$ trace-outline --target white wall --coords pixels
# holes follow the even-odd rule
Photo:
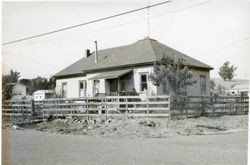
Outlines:
[[[45,99],[45,93],[44,92],[42,93],[33,94],[33,97],[34,101],[40,101]]]
[[[67,83],[67,98],[72,98],[79,97],[79,81],[86,80],[87,80],[87,95],[88,97],[92,97],[93,95],[93,81],[95,81],[90,78],[92,78],[100,73],[99,71],[98,73],[88,74],[86,76],[82,77],[71,78],[59,79],[56,80],[56,89],[55,89],[57,94],[60,94],[62,89],[62,83]],[[148,74],[152,72],[153,71],[153,67],[152,66],[150,67],[140,67],[136,68],[133,70],[134,78],[134,83],[136,91],[139,93],[141,92],[140,89],[140,76],[142,73],[146,73]],[[157,89],[148,79],[148,92],[151,94],[156,94]],[[105,89],[107,85],[105,85],[105,79],[100,79],[100,86],[99,91],[100,93],[104,93],[108,90]]]
[[[89,97],[93,97],[93,90],[94,80],[90,79],[92,78],[101,73],[99,72],[97,73],[89,74],[88,73],[86,77],[87,79],[87,96]],[[105,93],[105,79],[100,79],[100,84],[99,93]]]
[[[12,90],[12,94],[14,95],[18,95],[25,96],[26,94],[26,86],[18,83],[14,85]]]
[[[134,84],[136,92],[141,93],[140,88],[140,75],[144,73],[148,73],[146,74],[150,75],[148,74],[153,72],[153,66],[150,66],[146,67],[138,67],[133,70],[134,74]],[[149,79],[148,82],[148,91],[151,95],[155,95],[157,92],[157,87],[153,85],[153,84]]]
[[[90,78],[92,78],[100,73],[95,73],[93,74],[88,74],[87,76],[74,78],[60,79],[56,80],[56,92],[60,94],[62,87],[62,83],[67,82],[67,98],[70,98],[79,97],[79,81],[83,80],[87,80],[87,96],[92,98],[93,94],[93,80]],[[208,71],[194,70],[192,70],[194,80],[197,80],[197,83],[187,88],[188,95],[201,95],[200,86],[200,75],[205,75],[206,77],[206,94],[203,95],[209,95],[210,93],[210,76]],[[134,79],[134,85],[136,92],[141,93],[140,88],[140,75],[144,73],[147,73],[148,75],[153,72],[153,66],[150,66],[146,67],[138,67],[133,69]],[[157,93],[157,87],[153,85],[151,81],[149,79],[148,82],[148,93],[152,95],[158,94]],[[100,86],[99,91],[100,93],[104,93],[109,89],[105,89],[105,88],[109,88],[106,83],[106,86],[105,83],[105,79],[100,79]]]
[[[86,79],[85,75],[84,77],[69,78],[61,79],[57,79],[56,82],[56,89],[55,89],[57,94],[60,94],[62,89],[62,83],[66,82],[67,84],[67,98],[72,98],[79,97],[79,81],[86,80]],[[87,83],[87,89],[89,88]]]

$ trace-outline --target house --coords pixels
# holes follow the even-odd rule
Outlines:
[[[185,64],[189,67],[193,74],[193,78],[198,82],[192,86],[188,87],[187,92],[188,95],[209,95],[210,89],[210,71],[212,67],[167,46],[153,39],[147,37],[141,40],[135,42],[129,45],[122,46],[101,50],[97,50],[97,41],[96,44],[96,50],[90,53],[90,50],[86,50],[85,57],[76,62],[57,73],[54,76],[56,80],[56,92],[59,93],[68,98],[77,97],[93,96],[104,93],[107,94],[114,94],[118,92],[134,92],[141,93],[146,90],[150,95],[163,94],[163,86],[154,86],[152,82],[149,80],[148,76],[153,70],[154,63],[165,55],[168,55],[174,57],[174,59],[183,58],[185,59]]]
[[[235,79],[228,81],[224,81],[223,79],[219,78],[212,78],[212,82],[213,80],[216,87],[216,90],[219,90],[219,88],[221,88],[220,91],[216,92],[221,95],[225,95],[240,96],[242,94],[249,95],[249,80],[243,79]]]
[[[33,97],[34,101],[42,101],[42,100],[51,98],[53,96],[54,92],[53,90],[38,90],[33,93]]]
[[[28,86],[25,85],[21,83],[18,82],[16,83],[11,84],[13,85],[12,88],[12,98],[21,98],[27,95],[29,91],[29,90]]]
[[[240,83],[242,84],[237,84],[232,87],[232,88],[227,91],[228,92],[232,95],[241,95],[241,93],[244,93],[245,95],[249,95],[249,83]]]

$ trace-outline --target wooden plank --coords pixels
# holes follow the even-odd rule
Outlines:
[[[3,112],[11,112],[9,111],[14,112],[18,112],[22,111],[27,112],[31,112],[33,110],[31,109],[26,109],[20,110],[22,109],[2,109]]]
[[[24,112],[24,114],[16,113],[2,113],[3,116],[31,116],[31,114],[29,113],[25,114]]]
[[[64,116],[74,116],[89,117],[87,116],[94,117],[105,117],[105,114],[64,114]],[[149,114],[148,113],[148,117],[170,117],[170,114]],[[147,115],[147,114],[128,114],[129,117],[146,117]],[[126,116],[126,114],[109,114],[108,117],[122,117]],[[59,114],[53,114],[53,116],[62,116]]]
[[[80,111],[78,112],[83,111],[95,111],[102,110],[106,110],[106,108],[104,107],[102,108],[84,108],[78,109],[70,108],[66,108],[52,109],[44,109],[41,111],[46,111],[46,112],[50,111],[50,112],[65,111],[70,111],[68,112],[75,111]]]
[[[133,117],[148,117],[146,116],[151,117],[170,117],[170,114],[152,114],[148,113],[150,114],[128,114],[129,117],[135,116]]]
[[[164,101],[163,103],[163,101],[155,102],[148,102],[142,101],[144,102],[107,102],[107,105],[127,105],[125,104],[132,105],[148,105],[146,104],[151,105],[158,105],[161,104],[159,105],[165,104],[169,104],[169,102],[168,101]]]
[[[122,110],[137,111],[144,111],[148,110],[153,111],[168,111],[171,109],[169,108],[155,108],[147,107],[149,108],[146,107],[144,108],[120,108],[117,110]]]
[[[105,98],[110,99],[140,99],[143,97],[139,96],[108,96]],[[150,99],[155,98],[171,98],[168,96],[163,95],[159,95],[157,96],[146,96],[146,98],[152,98]]]

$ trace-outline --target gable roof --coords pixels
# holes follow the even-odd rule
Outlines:
[[[54,75],[54,77],[72,76],[95,71],[107,69],[116,68],[135,66],[150,64],[152,64],[156,61],[161,59],[164,55],[168,55],[173,57],[174,59],[183,58],[185,59],[185,63],[187,66],[205,69],[209,70],[214,69],[208,65],[186,55],[163,44],[153,39],[147,38],[143,39],[138,41],[130,45],[128,45],[112,48],[102,50],[98,50],[98,62],[94,64],[94,53],[93,51],[89,57],[85,57]]]

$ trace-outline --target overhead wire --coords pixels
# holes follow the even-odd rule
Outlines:
[[[55,30],[40,34],[28,37],[27,37],[20,39],[8,42],[1,44],[4,45],[12,44],[14,43],[23,41],[35,38],[41,37],[43,36],[52,34],[67,30],[90,24],[102,21],[116,17],[117,17],[128,14],[132,13],[146,9],[154,7],[165,4],[171,2],[171,1],[167,0],[169,1],[166,1],[159,3],[144,7],[128,11],[106,17],[105,17],[98,19],[83,23],[67,27],[56,30]]]
[[[31,44],[41,43],[42,42],[47,42],[62,39],[74,37],[80,37],[84,35],[91,34],[97,32],[111,29],[123,26],[140,22],[154,18],[161,17],[166,15],[171,14],[182,11],[187,10],[191,8],[192,8],[207,4],[213,2],[211,1],[208,1],[204,2],[188,6],[183,8],[170,11],[162,13],[157,15],[153,15],[146,18],[139,19],[132,21],[116,25],[112,26],[110,26],[106,27],[91,31],[84,33],[77,33],[72,35],[64,36],[52,39],[45,40],[39,41],[32,41]],[[147,28],[149,29],[149,27]],[[148,31],[149,34],[149,30]]]
[[[217,52],[218,52],[225,49],[229,47],[231,47],[235,45],[239,44],[250,39],[250,36],[246,36],[248,37],[245,37],[237,41],[233,42],[230,43],[219,48],[206,52],[207,53],[202,53],[201,56],[202,56],[210,54]]]

